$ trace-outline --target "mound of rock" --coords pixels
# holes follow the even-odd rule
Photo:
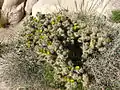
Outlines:
[[[0,6],[2,9],[3,16],[5,17],[7,22],[11,24],[13,24],[17,23],[23,18],[25,13],[28,15],[32,13],[33,16],[36,16],[37,12],[40,12],[44,14],[50,13],[54,13],[60,11],[62,9],[69,10],[71,12],[81,11],[82,13],[86,13],[88,14],[93,13],[108,16],[106,17],[110,16],[112,10],[116,9],[120,9],[120,4],[119,0],[1,0],[0,2]]]
[[[7,23],[14,24],[18,23],[23,17],[24,15],[24,2],[26,1],[22,0],[4,0],[4,2],[2,8],[2,15],[6,20]]]

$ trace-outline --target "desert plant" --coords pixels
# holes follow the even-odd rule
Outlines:
[[[77,85],[81,84],[81,88],[82,86],[86,87],[88,83],[88,74],[86,77],[85,74],[86,74],[83,69],[82,66],[87,57],[91,56],[93,52],[100,52],[105,50],[105,45],[111,41],[111,38],[109,37],[110,31],[108,27],[107,27],[105,23],[105,19],[102,21],[99,17],[91,16],[82,16],[82,18],[80,17],[78,13],[76,19],[72,19],[67,16],[62,12],[55,14],[42,14],[38,13],[35,17],[30,17],[30,18],[25,24],[25,29],[23,36],[26,43],[25,43],[27,48],[29,49],[30,48],[38,54],[41,60],[46,62],[50,64],[54,69],[54,79],[58,84],[58,88],[61,88],[61,85],[68,90],[73,89],[77,87]],[[84,80],[84,75],[86,78],[86,80]]]
[[[120,86],[120,81],[119,77],[120,79],[119,73],[120,75],[119,69],[120,71],[119,63],[120,65],[119,59],[120,61],[120,24],[115,24],[111,23],[110,25],[109,23],[109,27],[113,29],[111,35],[112,39],[111,43],[110,43],[106,46],[107,48],[104,52],[100,52],[99,54],[94,53],[94,56],[92,58],[88,58],[88,60],[84,63],[88,68],[89,71],[88,72],[94,75],[95,82],[92,85],[90,90],[99,90],[103,89],[108,90],[119,90]]]
[[[120,21],[120,10],[114,10],[113,9],[111,18],[114,22],[119,23]]]

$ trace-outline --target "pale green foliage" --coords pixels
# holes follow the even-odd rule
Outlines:
[[[110,37],[112,37],[112,42],[111,42],[106,46],[107,48],[104,52],[100,52],[99,54],[94,53],[92,58],[88,58],[88,59],[85,63],[85,64],[89,69],[89,71],[88,72],[94,75],[95,83],[94,82],[91,86],[91,89],[89,90],[98,90],[104,88],[106,90],[119,90],[120,86],[119,71],[120,71],[120,61],[119,63],[120,59],[120,24],[116,24],[112,25],[112,23],[108,25],[110,26],[108,27],[112,28],[112,33]]]
[[[54,69],[54,79],[58,84],[58,88],[62,87],[68,89],[66,90],[75,89],[80,83],[82,89],[82,83],[84,84],[83,76],[85,74],[84,69],[81,73],[82,66],[85,60],[94,52],[99,52],[104,51],[105,47],[104,46],[111,41],[110,37],[109,36],[109,28],[105,24],[104,18],[103,22],[100,18],[94,16],[90,16],[86,17],[77,15],[76,19],[71,19],[62,12],[55,14],[46,14],[46,15],[38,13],[36,17],[30,17],[30,18],[25,24],[25,30],[23,35],[26,43],[25,42],[27,49],[31,48],[38,54],[41,61],[41,62],[44,61],[50,64]]]

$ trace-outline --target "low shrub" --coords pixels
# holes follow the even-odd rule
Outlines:
[[[99,17],[91,16],[86,17],[82,16],[82,19],[78,13],[76,18],[74,19],[73,19],[68,16],[67,16],[62,12],[55,14],[43,14],[39,13],[34,17],[30,17],[24,25],[25,29],[22,35],[24,39],[26,47],[26,48],[30,49],[35,52],[40,57],[38,57],[40,62],[44,62],[49,63],[49,65],[53,68],[54,74],[54,81],[55,83],[51,85],[50,86],[54,85],[55,87],[64,89],[69,90],[77,90],[82,90],[88,86],[89,84],[89,76],[86,72],[83,67],[84,62],[86,61],[88,57],[91,57],[94,52],[100,52],[105,50],[105,45],[111,41],[111,39],[109,36],[110,32],[110,28],[106,25],[105,19]]]
[[[120,24],[118,23],[117,25],[115,22],[113,26],[113,24],[112,22],[109,26],[111,30],[112,27],[112,31],[111,38],[112,36],[112,40],[106,47],[108,48],[104,51],[99,53],[100,54],[94,53],[94,55],[91,59],[90,56],[84,64],[87,66],[88,71],[89,69],[88,73],[90,73],[94,75],[94,78],[95,82],[90,86],[92,87],[88,89],[91,90],[102,90],[100,89],[109,90],[119,90],[120,86],[120,75],[119,77],[120,71],[119,73],[120,68],[119,64],[120,64],[119,62],[120,58]]]

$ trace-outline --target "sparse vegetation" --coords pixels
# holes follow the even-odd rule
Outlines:
[[[52,67],[48,64],[44,62],[39,62],[40,59],[38,59],[36,54],[30,50],[24,48],[23,44],[20,44],[20,41],[19,43],[15,43],[8,46],[9,45],[2,45],[2,47],[1,51],[6,50],[3,52],[1,52],[1,56],[2,58],[0,60],[2,66],[3,64],[2,71],[3,69],[3,73],[0,74],[1,75],[0,80],[7,82],[8,82],[7,84],[13,89],[11,90],[16,90],[18,86],[19,87],[20,86],[28,88],[32,86],[32,87],[36,87],[43,88],[49,87],[49,84],[54,82],[53,75],[54,72],[52,71]]]

